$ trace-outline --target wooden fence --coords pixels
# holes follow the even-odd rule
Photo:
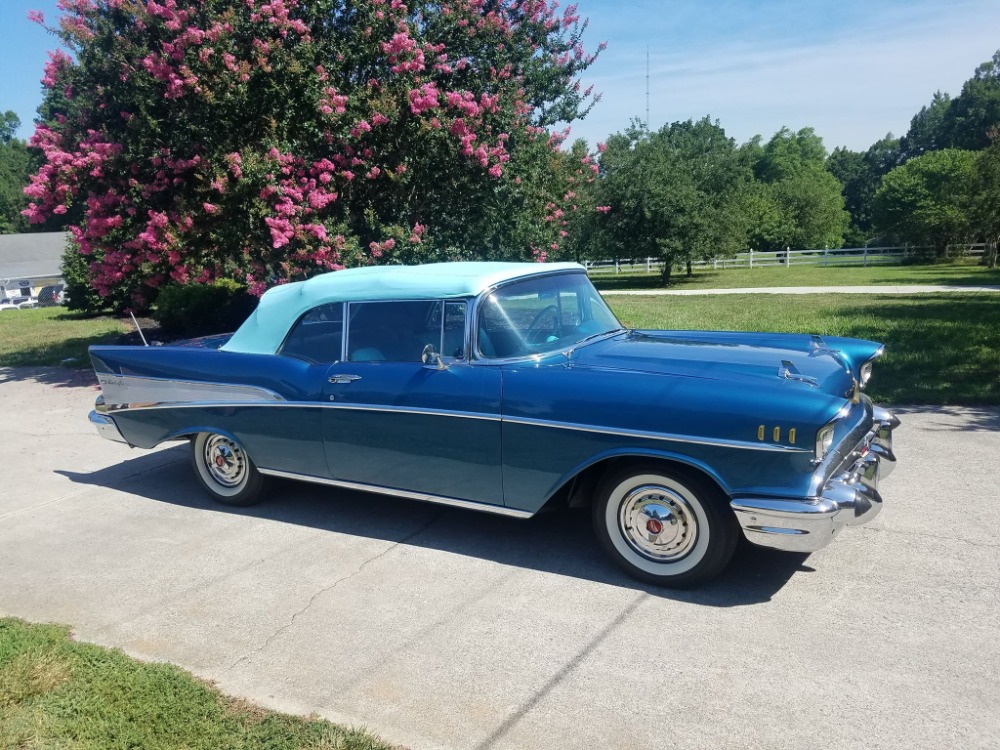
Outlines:
[[[794,265],[833,266],[862,266],[899,264],[930,248],[908,247],[871,247],[813,250],[755,251],[739,253],[735,257],[704,261],[692,261],[692,267],[719,270],[761,267],[788,267]],[[639,258],[633,259],[582,261],[590,273],[661,273],[663,263],[657,258]],[[985,244],[975,244],[951,247],[948,253],[965,257],[981,257],[985,251]]]

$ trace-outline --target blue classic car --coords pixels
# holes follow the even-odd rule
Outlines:
[[[882,508],[877,482],[893,466],[892,433],[899,420],[861,393],[883,346],[864,340],[803,335],[624,329],[577,264],[446,263],[411,267],[370,267],[340,271],[270,289],[236,333],[160,347],[94,346],[89,351],[103,392],[89,418],[102,436],[147,449],[169,440],[190,440],[194,475],[218,502],[245,507],[261,498],[268,477],[282,477],[527,518],[552,505],[591,506],[597,537],[614,562],[640,580],[684,587],[708,580],[728,564],[741,533],[754,544],[794,551],[811,552],[828,544],[845,526],[867,522]]]

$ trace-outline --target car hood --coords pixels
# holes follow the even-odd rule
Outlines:
[[[849,356],[820,338],[806,335],[687,331],[629,331],[618,336],[581,347],[571,355],[571,366],[620,370],[744,383],[749,385],[797,383],[803,388],[817,389],[834,396],[847,397],[851,395],[855,381]]]

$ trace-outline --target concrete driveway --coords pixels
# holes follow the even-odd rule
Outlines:
[[[0,614],[72,624],[80,639],[118,647],[143,659],[170,661],[270,707],[367,727],[385,738],[414,748],[734,748],[997,748],[1000,742],[1000,409],[902,409],[897,441],[901,465],[884,486],[885,510],[870,526],[846,530],[833,546],[808,557],[744,549],[721,579],[698,592],[678,593],[643,586],[618,573],[597,550],[585,513],[557,513],[525,521],[289,483],[276,486],[273,499],[245,512],[214,505],[201,494],[188,470],[186,446],[143,452],[100,440],[85,420],[96,392],[87,372],[0,370]]]

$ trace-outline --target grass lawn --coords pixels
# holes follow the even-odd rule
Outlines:
[[[102,750],[106,748],[213,750],[266,749],[271,750],[387,750],[391,747],[364,731],[344,729],[325,721],[279,714],[226,696],[176,666],[138,662],[117,651],[72,641],[67,627],[31,624],[10,617],[0,619],[0,748],[64,748],[68,750]]]
[[[721,295],[654,297],[610,297],[606,299],[625,325],[637,328],[763,331],[828,334],[875,340],[886,345],[886,353],[877,363],[867,392],[879,403],[894,404],[1000,405],[1000,293],[885,295],[869,298],[852,295]]]
[[[932,285],[1000,285],[1000,268],[992,270],[974,263],[956,263],[936,265],[887,265],[863,267],[855,266],[819,266],[801,265],[723,270],[696,269],[692,277],[688,277],[682,272],[675,271],[671,278],[670,289],[749,288],[803,286],[845,286],[921,284]],[[619,273],[591,273],[591,279],[597,288],[602,290],[662,288],[659,273]]]
[[[114,341],[121,334],[132,329],[131,324],[110,316],[86,317],[71,313],[62,308],[37,308],[22,310],[0,312],[0,366],[56,366],[64,363],[70,366],[89,366],[90,362],[87,356],[87,346]]]

